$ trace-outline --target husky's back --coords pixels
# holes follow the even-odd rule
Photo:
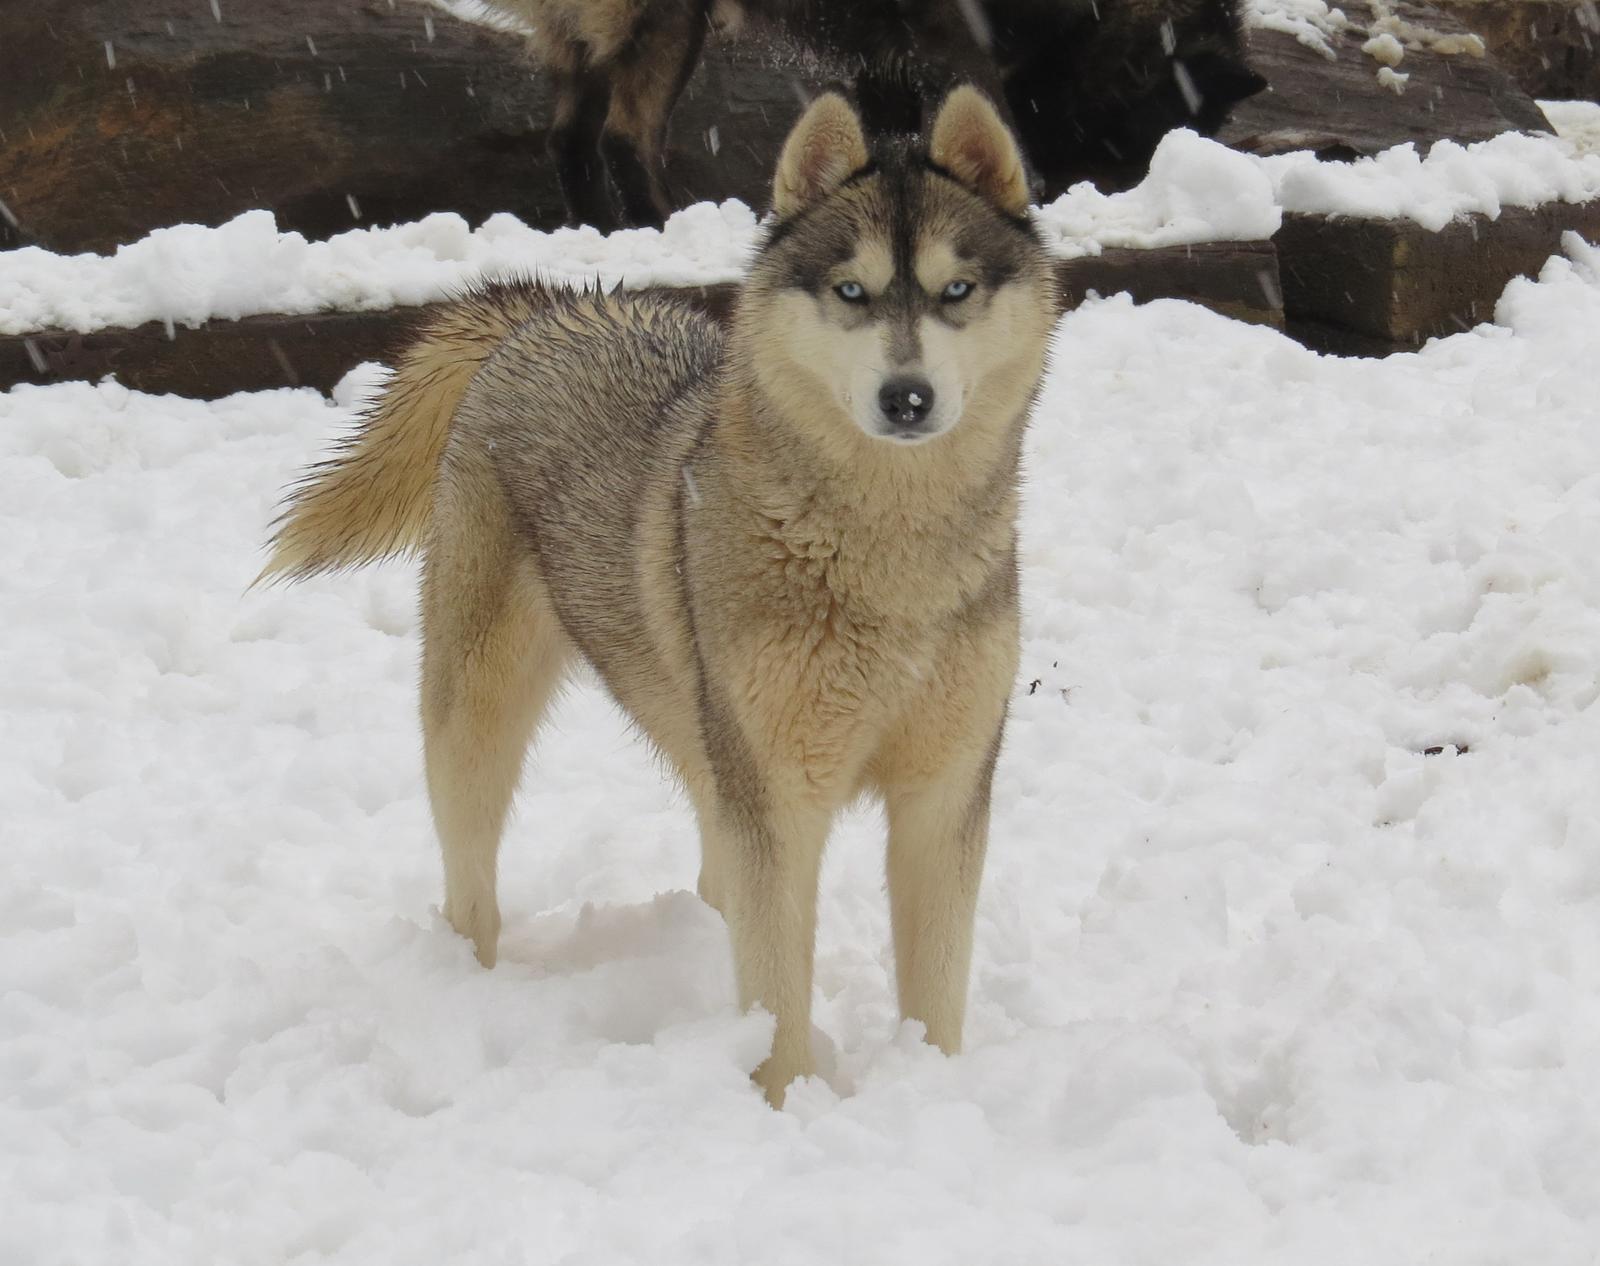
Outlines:
[[[666,516],[674,508],[690,455],[712,422],[725,341],[719,325],[681,300],[657,295],[534,290],[529,296],[532,316],[508,335],[477,375],[461,401],[440,469],[440,499],[452,498],[452,483],[478,471],[491,473],[497,496],[503,498],[518,547],[533,560],[564,630],[625,703],[634,693],[628,686],[648,660],[642,640],[649,618],[640,584],[639,550],[653,543],[669,553],[676,543]]]

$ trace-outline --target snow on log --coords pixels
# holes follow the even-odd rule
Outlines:
[[[250,316],[237,320],[209,320],[193,328],[154,320],[133,328],[109,328],[90,332],[44,331],[0,337],[0,391],[17,384],[98,379],[112,373],[129,389],[210,399],[240,391],[307,385],[326,391],[362,360],[387,360],[429,309],[419,305],[369,311]],[[1230,242],[1146,249],[1115,249],[1058,263],[1064,308],[1076,306],[1089,293],[1129,292],[1137,300],[1187,298],[1239,319],[1281,327],[1282,313],[1276,253],[1270,242]],[[720,320],[729,316],[737,287],[724,284],[672,289]]]
[[[1260,154],[1309,149],[1333,158],[1371,155],[1411,140],[1421,147],[1441,139],[1465,142],[1484,140],[1510,130],[1546,130],[1548,125],[1534,100],[1485,49],[1485,42],[1456,16],[1415,0],[1357,0],[1324,9],[1315,22],[1297,16],[1320,6],[1316,0],[1279,10],[1283,0],[1256,0],[1248,37],[1251,62],[1269,81],[1269,90],[1239,105],[1218,138],[1236,147]],[[1403,69],[1410,78],[1400,95],[1378,79],[1384,64],[1367,45],[1386,33],[1403,48]],[[1506,0],[1486,0],[1485,11]]]

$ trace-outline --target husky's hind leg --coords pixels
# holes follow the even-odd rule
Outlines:
[[[512,531],[499,493],[486,474],[476,479],[444,476],[423,576],[423,626],[422,713],[428,786],[433,816],[443,853],[446,893],[444,912],[453,929],[473,942],[478,960],[486,967],[495,963],[500,920],[496,892],[496,862],[500,837],[531,735],[570,658],[568,644]]]
[[[696,886],[697,896],[726,919],[728,911],[727,900],[728,849],[724,835],[718,829],[719,802],[714,778],[708,770],[698,770],[692,775],[685,775],[683,781],[694,809],[700,837],[701,863]]]

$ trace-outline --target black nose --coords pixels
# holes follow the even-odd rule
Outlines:
[[[935,398],[931,385],[923,378],[911,376],[900,376],[887,380],[880,389],[879,398],[880,408],[886,420],[897,429],[921,427],[931,412]]]

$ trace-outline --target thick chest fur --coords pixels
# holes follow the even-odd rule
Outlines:
[[[770,776],[792,777],[814,792],[847,794],[854,788],[882,733],[929,688],[928,677],[943,639],[939,630],[916,631],[892,625],[862,623],[840,605],[823,602],[809,609],[798,605],[782,613],[774,611],[731,632],[726,686],[741,730]]]
[[[938,696],[950,687],[949,661],[975,622],[990,623],[1000,611],[993,594],[1014,592],[1005,580],[1011,563],[1009,522],[955,550],[936,535],[888,543],[815,532],[813,525],[770,524],[743,537],[744,549],[720,554],[710,586],[697,586],[697,619],[706,671],[729,708],[752,754],[770,777],[795,780],[799,787],[828,799],[850,795],[859,787],[882,740],[911,713],[938,707]]]

